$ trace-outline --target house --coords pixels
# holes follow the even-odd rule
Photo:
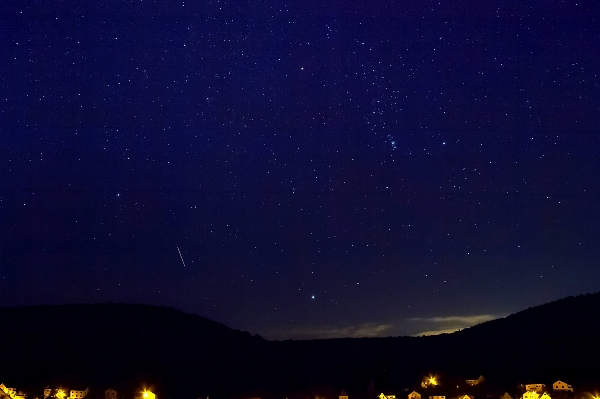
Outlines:
[[[117,391],[111,388],[110,388],[106,390],[105,391],[104,398],[107,399],[117,399]]]
[[[538,398],[541,399],[551,399],[550,395],[548,393],[544,393]]]
[[[339,396],[339,399],[348,399],[348,396],[346,392],[344,391],[346,390],[342,390],[342,391]]]
[[[459,395],[458,398],[459,399],[474,399],[474,396],[470,395],[466,395],[467,394],[463,395]]]
[[[434,395],[436,396],[429,396],[429,399],[446,399],[446,397],[444,396]]]
[[[466,380],[465,382],[467,386],[473,386],[481,384],[486,381],[485,380],[485,379],[481,374],[478,379],[474,380]]]
[[[566,383],[559,380],[559,381],[554,382],[552,386],[554,391],[568,391],[573,392],[573,389],[571,385],[566,384]]]
[[[530,392],[534,392],[541,393],[545,390],[545,385],[543,384],[526,384],[525,387],[526,391]]]
[[[527,391],[522,395],[522,399],[539,399],[539,395],[537,392],[533,391]]]
[[[149,390],[145,390],[142,395],[143,399],[156,399],[156,395],[151,391]]]
[[[26,399],[27,395],[27,394],[22,391],[17,391],[17,389],[16,388],[12,388],[6,387],[3,383],[1,384],[0,385],[0,397],[5,398],[7,397],[13,399]]]
[[[71,390],[69,395],[69,399],[83,399],[87,397],[89,393],[89,388],[86,388],[86,389],[82,391],[80,390]]]
[[[507,393],[509,392],[505,392],[500,398],[501,399],[514,399]]]
[[[408,395],[408,399],[421,399],[421,396],[418,392],[414,391],[412,392]]]
[[[7,398],[12,398],[14,394],[15,388],[10,388],[6,387],[2,382],[0,385],[0,398],[4,398],[9,397]]]

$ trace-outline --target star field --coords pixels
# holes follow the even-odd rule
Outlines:
[[[544,6],[528,1],[386,3],[340,2],[126,1],[105,1],[86,3],[1,2],[0,11],[2,41],[0,101],[0,305],[95,302],[141,302],[176,307],[270,339],[401,335],[463,327],[565,296],[598,291],[599,230],[600,100],[598,6],[592,2],[553,0]]]

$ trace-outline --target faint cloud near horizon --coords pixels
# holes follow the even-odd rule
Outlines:
[[[403,319],[398,325],[390,323],[365,323],[356,325],[344,326],[305,326],[284,330],[279,330],[264,334],[265,338],[272,340],[285,340],[289,339],[298,340],[347,338],[369,338],[412,335],[413,336],[428,336],[454,332],[488,321],[503,317],[498,315],[482,314],[467,316],[453,316]]]
[[[389,332],[393,328],[392,324],[365,323],[360,325],[339,327],[328,326],[318,327],[310,327],[293,329],[285,331],[279,331],[273,334],[269,334],[271,339],[279,340],[292,339],[321,339],[344,338],[367,338],[389,336]]]
[[[444,329],[425,331],[421,332],[415,335],[416,336],[430,336],[444,334],[448,334],[456,332],[461,330],[461,328],[453,328],[449,329]]]
[[[485,314],[480,315],[462,316],[450,316],[426,318],[413,318],[408,320],[418,322],[422,327],[423,331],[416,334],[413,336],[426,336],[437,335],[447,333],[452,333],[479,324],[492,320],[500,318],[505,316]]]

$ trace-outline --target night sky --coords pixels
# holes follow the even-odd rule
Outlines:
[[[134,0],[64,1],[1,0],[0,15],[0,305],[124,302],[172,306],[269,339],[407,335],[461,328],[567,296],[600,290],[600,5],[592,0],[292,1],[275,0],[231,1]]]

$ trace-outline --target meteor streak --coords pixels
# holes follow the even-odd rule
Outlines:
[[[186,266],[184,260],[180,251],[179,247],[177,247],[177,250],[181,259],[182,263],[184,267]]]

